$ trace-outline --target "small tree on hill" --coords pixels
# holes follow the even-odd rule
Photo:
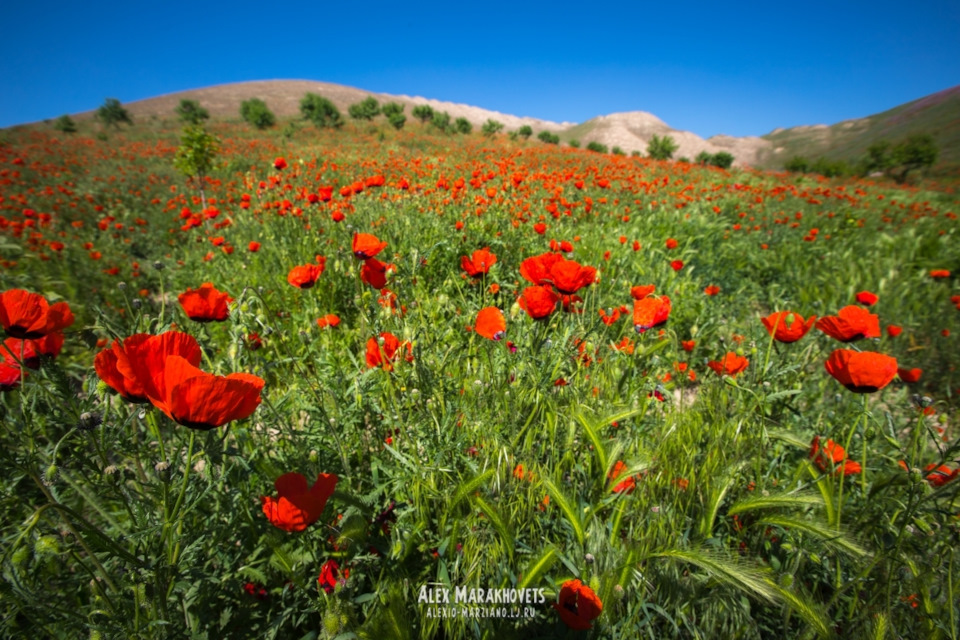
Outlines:
[[[405,109],[405,105],[395,102],[389,102],[382,105],[381,111],[385,117],[389,118],[393,115],[402,114]]]
[[[725,151],[721,151],[713,154],[709,161],[709,164],[724,169],[729,169],[732,165],[735,159],[733,155]]]
[[[531,137],[533,133],[532,127],[528,125],[523,125],[517,130],[517,134],[525,140]]]
[[[75,133],[78,129],[76,124],[68,115],[64,114],[58,118],[54,123],[54,128],[59,131],[65,133]]]
[[[387,116],[388,121],[395,129],[399,130],[403,128],[405,124],[407,117],[402,113],[392,113]]]
[[[665,135],[662,137],[654,135],[648,144],[647,151],[648,156],[656,160],[671,160],[673,153],[680,147],[671,136]]]
[[[379,102],[371,96],[360,102],[353,104],[348,107],[348,113],[352,119],[370,121],[381,113]]]
[[[893,166],[893,159],[891,153],[891,145],[889,141],[885,140],[881,140],[868,147],[866,156],[862,162],[862,169],[864,174],[872,173],[877,171],[887,173]]]
[[[587,150],[599,153],[608,153],[608,146],[596,141],[592,141],[587,144],[586,148]]]
[[[470,134],[472,131],[472,125],[467,119],[463,117],[458,117],[454,122],[454,127],[457,132],[463,134]]]
[[[487,137],[491,137],[502,131],[504,127],[503,123],[492,119],[488,119],[481,128],[481,132]]]
[[[189,125],[183,129],[180,146],[175,153],[174,166],[189,179],[195,180],[200,193],[203,208],[206,209],[204,185],[206,177],[212,168],[220,147],[219,140],[210,134],[200,125]]]
[[[207,120],[210,116],[208,110],[202,107],[198,101],[187,99],[182,99],[176,110],[176,112],[181,120],[186,123],[195,125],[200,124],[203,120]]]
[[[545,143],[550,144],[559,144],[559,136],[548,131],[541,131],[537,136],[538,139]]]
[[[423,123],[433,119],[435,116],[434,110],[428,105],[420,105],[412,108],[412,115]]]
[[[581,145],[580,141],[576,139],[573,139],[569,140],[568,145],[572,148],[574,148],[579,149]]]
[[[694,162],[701,165],[705,165],[710,164],[713,156],[707,151],[705,150],[698,153],[694,160]]]
[[[343,120],[339,111],[333,103],[328,99],[317,94],[311,93],[307,93],[300,102],[300,110],[303,118],[311,121],[315,126],[323,128],[329,127],[338,128],[343,125]]]
[[[794,156],[784,164],[784,169],[789,172],[802,173],[807,173],[810,167],[810,163],[808,159],[802,156]]]
[[[260,130],[272,127],[276,122],[276,118],[264,101],[258,98],[252,98],[241,103],[240,113],[243,120]]]
[[[890,153],[893,165],[896,169],[893,177],[901,184],[906,181],[908,173],[915,170],[928,168],[934,164],[938,156],[938,149],[932,136],[928,134],[919,134],[911,137],[893,147]]]
[[[132,125],[132,119],[128,112],[116,98],[107,98],[102,106],[97,109],[96,117],[107,126],[112,126],[119,128],[120,123],[126,123]]]
[[[451,122],[451,117],[448,112],[437,113],[431,110],[432,116],[430,121],[433,126],[441,132],[446,133],[451,133],[453,129]]]

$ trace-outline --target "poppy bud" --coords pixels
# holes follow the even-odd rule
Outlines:
[[[165,267],[164,263],[163,263],[159,261],[155,261],[152,265],[155,270],[162,271]]]
[[[156,464],[154,468],[158,476],[162,481],[167,482],[170,480],[170,475],[171,475],[169,463],[162,461]]]
[[[56,537],[52,535],[45,535],[38,538],[34,546],[34,550],[37,555],[55,555],[60,553],[60,548],[59,543]]]
[[[82,431],[88,431],[93,429],[102,424],[102,416],[97,413],[85,412],[80,415],[80,418],[76,428]]]
[[[134,298],[136,299],[133,299],[131,304],[134,309],[138,310],[142,307],[142,303],[140,299],[138,298]]]
[[[44,485],[49,486],[53,485],[56,482],[58,474],[58,467],[54,464],[50,464],[47,468],[43,476],[43,481]]]
[[[126,282],[122,282],[117,283],[117,288],[122,291],[124,291],[127,287],[127,286]]]

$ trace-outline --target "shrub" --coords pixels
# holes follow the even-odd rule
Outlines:
[[[733,155],[725,151],[721,151],[713,154],[708,163],[723,169],[729,169],[732,165],[735,159]]]
[[[173,163],[175,167],[189,179],[194,179],[199,189],[203,208],[206,208],[204,188],[205,177],[213,167],[213,163],[219,151],[219,140],[210,134],[200,125],[189,125],[182,130],[181,143],[175,154]]]
[[[107,126],[112,126],[119,128],[120,123],[126,123],[132,125],[132,119],[128,112],[116,98],[107,98],[97,111],[96,117],[100,120]]]
[[[200,124],[203,120],[207,120],[210,116],[208,110],[202,107],[198,101],[187,99],[182,99],[175,111],[181,120],[186,123],[195,125]]]
[[[348,112],[351,118],[358,120],[363,120],[370,121],[381,113],[379,102],[374,97],[369,97],[362,101],[348,106]]]
[[[406,120],[406,116],[402,113],[398,112],[392,112],[387,117],[388,121],[395,129],[399,130],[403,128],[405,124]]]
[[[314,93],[307,93],[302,99],[300,103],[300,110],[304,119],[309,120],[316,126],[322,128],[340,128],[343,124],[343,119],[338,109],[329,99]]]
[[[624,156],[626,154],[625,153],[622,148],[618,146],[614,146],[611,150],[612,154],[620,156]]]
[[[690,159],[685,156],[682,156],[676,160],[678,161],[676,162],[688,164],[690,163]]]
[[[517,129],[516,133],[525,140],[530,138],[533,134],[533,130],[531,126],[527,125],[524,125]]]
[[[647,151],[648,156],[656,160],[671,160],[673,153],[680,147],[671,136],[665,135],[662,137],[654,135],[648,144]]]
[[[384,104],[381,108],[382,114],[389,120],[391,116],[403,114],[405,107],[405,105],[395,102],[389,102]]]
[[[500,122],[492,119],[488,119],[482,126],[481,131],[485,136],[490,137],[500,132],[504,129],[504,125]]]
[[[579,140],[575,139],[571,139],[568,143],[569,146],[573,148],[580,148],[581,144]]]
[[[75,133],[78,129],[76,124],[68,115],[64,114],[55,121],[53,125],[56,130],[65,133]]]
[[[599,153],[608,153],[608,147],[600,142],[595,141],[591,141],[586,148],[587,150]]]
[[[468,134],[472,132],[472,124],[465,118],[461,117],[454,120],[454,127],[457,132],[463,134]]]
[[[558,144],[560,140],[559,141],[559,136],[548,131],[542,131],[537,135],[538,139],[545,143],[550,144]]]
[[[807,158],[798,155],[793,157],[785,163],[784,168],[786,171],[800,173],[805,173],[809,171],[810,167],[810,163]]]
[[[435,116],[434,110],[428,105],[420,105],[412,108],[412,115],[423,123],[433,119]]]
[[[695,158],[694,162],[701,165],[705,165],[710,164],[713,157],[708,151],[704,150],[699,152]]]
[[[900,170],[894,176],[899,183],[904,183],[909,172],[930,167],[936,162],[939,151],[931,135],[927,134],[919,134],[911,137],[893,147],[891,151],[892,164]]]
[[[638,150],[633,150],[630,155],[632,156],[630,157],[642,157],[642,153]]]
[[[431,124],[442,133],[451,133],[453,130],[451,123],[451,116],[446,112],[438,113],[431,110],[432,116],[430,120]]]
[[[241,103],[240,114],[244,121],[258,129],[263,130],[273,126],[276,122],[276,118],[264,101],[258,98],[252,98]]]

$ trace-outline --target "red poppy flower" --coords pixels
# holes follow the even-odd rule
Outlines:
[[[556,253],[548,252],[543,254],[526,259],[521,262],[520,269],[521,276],[529,282],[535,285],[550,284],[550,271],[554,264],[564,260],[563,256]]]
[[[860,352],[851,350],[840,349],[833,351],[824,365],[828,373],[851,391],[858,393],[871,393],[883,388],[897,375],[897,362],[895,358],[874,352]]]
[[[284,158],[279,157],[275,159],[273,166],[277,170],[281,170],[285,169],[288,165]]]
[[[819,435],[813,439],[809,456],[821,471],[832,470],[836,467],[835,473],[842,472],[844,476],[859,474],[862,470],[861,464],[847,459],[845,448],[828,438],[826,443],[821,445],[821,439]],[[842,467],[835,466],[843,463]]]
[[[734,352],[728,352],[721,361],[709,361],[707,365],[719,375],[727,375],[733,377],[745,370],[749,364],[749,360],[744,357],[738,355]]]
[[[639,300],[644,298],[651,294],[655,291],[655,285],[638,285],[631,287],[630,294],[631,292],[631,297],[635,300]]]
[[[97,376],[129,402],[142,403],[149,401],[151,395],[160,400],[165,388],[164,369],[166,358],[176,354],[195,366],[200,364],[202,353],[196,339],[185,333],[171,331],[160,335],[138,334],[125,338],[122,344],[115,339],[110,348],[97,353],[94,364]]]
[[[542,235],[546,233],[547,227],[544,223],[537,223],[532,226],[537,234]]]
[[[335,314],[327,314],[321,318],[317,319],[317,323],[318,327],[322,329],[328,327],[337,327],[340,323],[340,318]]]
[[[881,336],[878,316],[870,313],[861,307],[851,305],[843,308],[839,311],[837,316],[826,316],[817,321],[815,326],[824,333],[842,342],[848,342],[864,338],[877,338]]]
[[[931,270],[929,273],[930,277],[936,279],[942,279],[951,277],[951,272],[949,270],[941,269]]]
[[[715,285],[709,285],[704,289],[704,293],[709,296],[713,296],[717,295],[720,291],[719,287]]]
[[[387,264],[381,262],[375,258],[368,258],[364,263],[360,273],[361,280],[372,287],[377,290],[382,290],[386,283],[386,272],[388,268]]]
[[[670,250],[675,249],[678,245],[678,243],[676,239],[672,238],[668,238],[665,244],[667,249]]]
[[[387,242],[382,242],[375,236],[371,234],[361,233],[355,233],[352,242],[352,250],[354,254],[358,259],[365,260],[378,254],[387,246]]]
[[[671,310],[671,301],[668,296],[652,297],[635,300],[634,304],[633,317],[634,326],[637,333],[642,333],[651,328],[667,321]]]
[[[279,476],[274,483],[278,495],[275,497],[261,496],[262,509],[271,524],[288,532],[300,532],[319,519],[338,482],[338,477],[333,474],[319,474],[313,486],[308,488],[307,479],[299,473],[293,472]]]
[[[799,315],[791,311],[779,311],[761,319],[769,334],[781,343],[792,343],[798,340],[808,333],[816,321],[816,316],[812,316],[806,321]]]
[[[301,289],[309,289],[313,287],[325,268],[325,260],[317,264],[310,264],[294,267],[289,273],[287,277],[288,283]]]
[[[27,376],[26,371],[22,371],[20,366],[16,358],[5,350],[0,355],[0,391],[7,391],[16,388],[20,383],[21,379]]]
[[[684,262],[681,260],[675,260],[670,263],[673,270],[679,272],[684,266]]]
[[[477,334],[489,339],[496,341],[500,340],[504,337],[506,326],[505,319],[502,312],[498,308],[490,306],[483,309],[478,313],[476,321],[476,330]]]
[[[580,580],[575,579],[565,582],[562,586],[558,598],[558,602],[553,605],[558,612],[562,621],[571,629],[583,631],[590,629],[593,621],[602,613],[603,605],[596,593],[587,585],[582,584]]]
[[[521,308],[525,310],[530,317],[536,320],[548,317],[556,308],[557,303],[561,298],[550,287],[542,286],[532,286],[524,289],[518,301]]]
[[[74,316],[67,302],[60,302],[50,305],[43,296],[20,289],[11,289],[0,294],[0,323],[8,336],[21,339],[35,339],[63,329],[73,324]]]
[[[899,336],[903,331],[902,327],[895,325],[890,325],[886,327],[886,331],[889,337],[893,338]]]
[[[872,292],[866,291],[861,291],[856,294],[856,300],[861,304],[866,306],[870,306],[874,304],[878,301],[878,296]]]
[[[36,340],[22,340],[15,338],[8,338],[4,341],[3,356],[12,364],[21,364],[27,368],[36,370],[40,368],[41,356],[55,358],[60,352],[64,343],[64,334],[60,331],[56,331]]]
[[[903,368],[897,368],[897,374],[901,380],[906,383],[914,383],[918,382],[922,374],[922,369],[916,368],[909,369]]]
[[[189,318],[198,322],[225,321],[229,315],[228,303],[234,301],[229,295],[214,288],[213,284],[208,282],[201,285],[200,289],[194,290],[188,288],[186,292],[180,294],[178,299],[184,311]]]
[[[204,372],[179,355],[173,355],[166,358],[163,369],[163,395],[158,398],[150,397],[152,403],[178,424],[200,430],[210,430],[224,425],[232,421],[249,417],[260,404],[264,381],[256,376],[244,373],[233,373],[223,377]]]
[[[616,484],[612,489],[612,493],[632,493],[636,486],[636,480],[633,476],[629,476]],[[618,460],[613,468],[608,475],[608,481],[614,481],[618,478],[625,472],[627,468],[626,464]]]
[[[405,359],[409,362],[413,362],[412,347],[409,342],[401,343],[395,335],[385,332],[380,334],[381,343],[375,338],[370,338],[367,343],[366,360],[368,368],[374,368],[382,366],[383,370],[390,371],[393,369],[393,363],[405,347],[407,352]]]
[[[572,295],[582,288],[595,283],[597,271],[595,267],[581,265],[575,261],[562,258],[551,266],[546,282],[551,282],[561,294]]]
[[[943,486],[957,477],[958,473],[960,473],[960,469],[951,469],[946,465],[941,465],[937,466],[934,462],[925,467],[925,478],[932,487],[938,488]]]
[[[350,572],[348,568],[341,570],[339,565],[335,560],[331,559],[326,561],[322,567],[318,580],[319,586],[328,594],[332,594],[335,590],[337,584],[345,584],[346,580],[349,576]]]
[[[255,241],[251,241],[248,245],[248,250],[251,252],[258,252],[261,247],[261,243]]]
[[[688,341],[681,341],[681,345],[684,351],[691,352],[693,351],[696,345],[696,340],[690,340]]]
[[[497,262],[497,256],[489,251],[489,246],[476,251],[475,250],[469,259],[466,255],[461,257],[461,266],[464,271],[473,278],[488,273],[491,266]]]

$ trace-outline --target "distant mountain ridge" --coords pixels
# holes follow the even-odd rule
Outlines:
[[[413,106],[427,104],[435,110],[446,111],[454,118],[464,117],[477,128],[490,118],[503,123],[507,132],[528,124],[537,132],[546,130],[556,134],[565,142],[577,139],[583,146],[594,141],[625,151],[645,153],[648,142],[655,135],[670,135],[680,145],[673,157],[693,159],[701,152],[729,151],[736,159],[735,165],[779,170],[789,158],[799,154],[812,159],[822,156],[832,160],[857,160],[876,140],[887,139],[894,143],[916,133],[931,133],[940,148],[939,166],[960,166],[960,85],[921,98],[881,113],[830,125],[808,125],[777,129],[763,136],[738,137],[718,135],[705,139],[691,132],[674,129],[652,114],[641,111],[615,113],[596,117],[579,124],[510,115],[473,106],[424,98],[373,92],[331,83],[300,80],[269,80],[234,83],[177,92],[124,104],[133,117],[172,117],[181,99],[195,99],[216,118],[237,118],[241,102],[254,97],[263,99],[274,113],[281,118],[298,116],[300,99],[308,92],[317,93],[331,100],[345,115],[349,105],[371,96],[382,103],[392,101],[407,105],[408,119]]]

